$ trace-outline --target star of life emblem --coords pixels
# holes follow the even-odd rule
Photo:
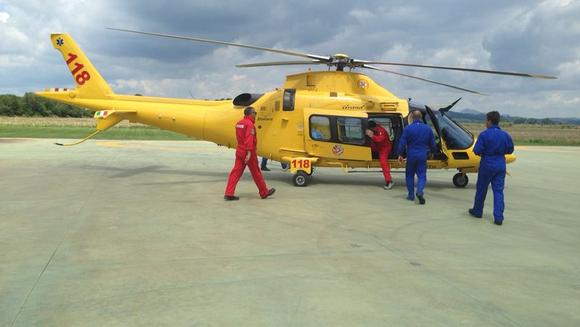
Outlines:
[[[333,154],[338,155],[336,156],[340,156],[344,151],[343,147],[339,145],[334,145],[332,149]]]

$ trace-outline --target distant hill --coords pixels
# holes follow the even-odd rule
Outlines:
[[[473,110],[469,109],[460,111],[455,111],[452,109],[448,114],[451,118],[459,122],[465,122],[469,123],[476,122],[481,122],[485,120],[485,113],[483,113]]]
[[[478,114],[482,114],[482,112],[472,109],[468,108],[462,110],[459,112],[467,114],[473,114],[477,115]]]

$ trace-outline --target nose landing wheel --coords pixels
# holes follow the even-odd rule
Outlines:
[[[456,187],[461,188],[465,187],[468,184],[469,180],[468,176],[464,173],[460,173],[462,172],[455,174],[453,178],[453,183]]]

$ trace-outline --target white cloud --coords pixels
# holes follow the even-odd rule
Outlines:
[[[8,21],[10,17],[10,14],[6,12],[0,12],[0,23],[2,23],[6,24]]]
[[[349,15],[356,19],[361,20],[371,19],[376,18],[375,14],[372,12],[368,10],[364,9],[355,9],[351,11],[350,10]]]
[[[483,111],[498,107],[508,113],[536,116],[570,115],[580,117],[577,91],[580,87],[580,2],[568,0],[536,1],[519,0],[459,1],[436,2],[428,0],[405,1],[395,0],[387,4],[379,0],[370,0],[364,4],[345,0],[305,2],[298,5],[267,0],[205,2],[200,0],[175,2],[124,0],[76,1],[0,0],[0,93],[34,91],[38,84],[52,86],[56,83],[72,83],[62,60],[49,42],[50,32],[69,32],[118,93],[187,97],[213,98],[232,97],[241,92],[263,92],[282,86],[286,74],[300,72],[308,67],[283,67],[235,69],[237,63],[294,59],[290,57],[236,48],[158,39],[107,31],[105,25],[242,42],[269,47],[285,48],[319,54],[346,53],[361,59],[527,71],[559,74],[560,80],[542,81],[412,68],[388,67],[402,72],[490,93],[491,97],[478,97],[437,86],[376,72],[363,71],[400,97],[412,97],[426,103],[447,104],[460,96],[465,96],[460,105]],[[311,68],[326,70],[325,65]]]
[[[548,1],[543,1],[542,4],[544,6],[551,6],[562,7],[566,7],[573,3],[574,0],[546,0]]]
[[[29,66],[36,61],[35,60],[35,59],[29,56],[15,55],[4,55],[0,54],[0,67],[7,68],[11,68],[25,66]]]

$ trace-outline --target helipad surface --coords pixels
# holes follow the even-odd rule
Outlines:
[[[272,162],[265,180],[278,190],[273,198],[261,201],[248,173],[238,185],[239,202],[223,202],[225,182],[233,161],[233,151],[202,142],[91,141],[70,149],[51,145],[54,140],[24,140],[0,139],[0,326],[8,326],[356,326],[579,326],[580,318],[580,147],[521,147],[516,150],[519,159],[509,169],[511,176],[507,178],[505,224],[499,228],[491,223],[492,197],[489,193],[484,219],[476,220],[465,215],[473,199],[475,175],[466,189],[456,189],[451,184],[452,171],[429,171],[425,207],[406,202],[403,174],[395,174],[396,187],[390,191],[382,190],[381,174],[343,174],[341,170],[319,169],[311,186],[302,189],[292,186],[289,175]]]

